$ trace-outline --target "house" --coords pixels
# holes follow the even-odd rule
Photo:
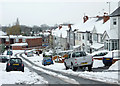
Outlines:
[[[68,25],[70,24],[60,24],[58,28],[54,30],[52,30],[53,40],[53,45],[55,50],[59,50],[57,49],[61,50],[65,50],[68,49],[67,42],[67,31],[70,29]]]
[[[115,50],[120,50],[120,33],[119,35],[120,29],[120,1],[118,4],[118,8],[113,12],[109,15],[113,17],[110,17],[110,29],[105,31],[103,35],[102,39],[105,40],[104,44],[105,46],[104,47],[105,49],[110,51]]]
[[[17,36],[19,35],[15,36],[17,35],[12,35],[8,36],[0,36],[0,44],[5,44],[6,48],[10,48],[8,47],[11,46],[11,49],[17,50],[15,49],[20,50],[27,48],[40,47],[42,46],[42,37],[38,36],[40,37],[23,36],[21,35]]]
[[[97,18],[92,18],[88,20],[84,23],[80,23],[73,26],[73,28],[78,29],[75,33],[75,46],[80,46],[75,48],[80,48],[75,50],[80,50],[85,51],[90,53],[91,52],[97,51],[103,49],[104,49],[104,43],[102,39],[102,36],[105,30],[109,29],[110,22],[108,21],[105,23],[103,23],[103,18],[101,17],[95,17]]]

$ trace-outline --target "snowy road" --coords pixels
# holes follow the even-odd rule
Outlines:
[[[52,75],[48,77],[47,75],[46,77],[46,74],[40,71],[36,70],[36,69],[41,68],[47,71],[52,72],[58,74],[60,74],[64,76],[70,78],[68,79],[73,79],[80,84],[102,84],[103,86],[107,84],[107,83],[97,81],[84,78],[75,76],[70,74],[65,73],[53,70],[45,68],[35,64],[31,61],[23,57],[21,53],[20,55],[21,57],[32,65],[36,67],[36,68],[35,70],[34,67],[29,67],[31,66],[27,67],[34,70],[32,71],[34,71],[38,74],[39,74],[47,80],[48,80],[48,83],[52,84],[50,83],[55,84],[67,84],[65,82],[67,81],[62,80],[64,81],[60,80],[58,79],[60,78],[52,78],[53,76]],[[49,77],[50,77],[50,78],[49,79]],[[52,82],[51,83],[51,81],[52,81]]]

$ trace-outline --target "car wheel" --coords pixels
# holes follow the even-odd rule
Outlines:
[[[65,65],[66,70],[69,69],[66,64],[67,63],[64,63]]]
[[[24,72],[24,68],[23,67],[22,72]]]
[[[75,71],[79,68],[78,67],[74,67],[72,63],[71,66],[71,67],[73,71]]]
[[[10,70],[6,69],[6,72],[10,72]]]
[[[92,65],[89,65],[88,67],[88,71],[92,71]]]

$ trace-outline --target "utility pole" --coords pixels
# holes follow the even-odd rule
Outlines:
[[[107,2],[108,5],[109,3],[109,16],[110,14],[110,2]]]

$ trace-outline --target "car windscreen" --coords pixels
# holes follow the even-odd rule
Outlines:
[[[20,59],[10,59],[10,63],[22,63],[22,60]]]
[[[48,60],[52,58],[48,57],[44,57],[43,61],[44,60]]]
[[[72,55],[72,57],[79,57],[86,56],[86,53],[84,52],[74,52]]]

